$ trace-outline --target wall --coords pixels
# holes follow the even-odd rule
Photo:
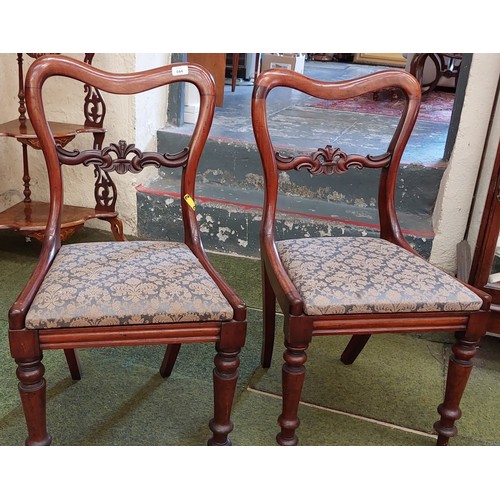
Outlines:
[[[497,102],[490,130],[488,134],[486,147],[480,169],[480,173],[475,197],[471,217],[470,227],[467,236],[467,240],[473,253],[476,245],[484,207],[490,182],[495,159],[500,142],[500,102]],[[500,79],[498,83],[500,93]]]
[[[486,139],[491,116],[493,112],[493,104],[500,73],[500,54],[478,54],[473,56],[456,142],[445,173],[441,182],[440,190],[434,213],[434,230],[436,234],[433,244],[430,260],[439,267],[451,273],[456,272],[456,245],[464,239]],[[477,225],[477,218],[473,221]]]
[[[165,89],[159,89],[137,97],[104,95],[107,111],[105,121],[107,132],[104,145],[123,139],[142,149],[156,150],[156,130],[166,123],[166,110],[167,94]],[[83,115],[83,91],[81,83],[64,81],[56,77],[46,83],[47,108],[49,119],[77,123],[82,123]],[[20,201],[22,197],[22,161],[20,145],[13,139],[1,138],[3,156],[2,175],[0,179],[0,210],[7,208],[14,201]],[[117,208],[124,223],[125,234],[135,235],[137,224],[136,193],[134,187],[157,175],[156,169],[148,168],[138,175],[113,176],[118,190],[118,199]],[[170,54],[134,54],[95,54],[93,65],[105,70],[120,72],[133,72],[170,63]],[[7,121],[18,117],[17,78],[16,54],[0,54],[0,70],[2,75],[0,120]],[[64,167],[68,169],[65,178],[65,203],[91,207],[95,205],[93,194],[94,175],[91,168]],[[41,153],[30,148],[29,154],[32,195],[33,200],[46,201],[48,197],[48,189],[46,173]],[[69,144],[68,148],[84,149],[89,147],[89,136],[82,134]],[[109,224],[99,221],[90,221],[87,225],[109,230]],[[84,54],[65,54],[82,61]],[[33,61],[25,55],[25,70]]]

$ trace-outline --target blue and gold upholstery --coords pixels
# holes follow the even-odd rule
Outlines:
[[[414,254],[385,240],[368,237],[346,237],[336,238],[322,237],[286,240],[275,243],[283,265],[303,300],[305,315],[316,315],[415,312],[462,311],[480,310],[483,301],[474,293],[451,276]]]
[[[35,298],[26,318],[26,328],[37,329],[116,325],[133,325],[203,321],[230,321],[233,317],[233,310],[215,283],[187,246],[183,243],[150,241],[96,242],[63,245],[53,263]]]

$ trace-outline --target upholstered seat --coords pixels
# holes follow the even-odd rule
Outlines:
[[[322,237],[296,239],[276,242],[277,250],[284,267],[304,302],[304,313],[310,315],[415,312],[454,311],[465,311],[480,310],[483,301],[474,293],[455,279],[421,258],[398,246],[381,239],[348,237],[338,238]]]
[[[212,279],[187,246],[183,243],[146,241],[106,242],[82,243],[63,246],[56,257],[35,298],[26,318],[26,328],[31,329],[119,325],[133,325],[155,323],[171,323],[197,321],[230,321],[233,317],[233,310]]]

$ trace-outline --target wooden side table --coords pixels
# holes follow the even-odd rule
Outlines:
[[[231,78],[231,92],[235,92],[237,80],[237,76],[239,65],[239,59],[240,53],[232,53],[232,57],[231,59],[232,63]],[[255,53],[256,57],[254,71],[254,81],[259,74],[260,62],[260,53]]]
[[[38,140],[27,115],[25,103],[23,61],[23,54],[17,53],[19,85],[19,118],[0,125],[0,137],[14,138],[21,144],[23,163],[23,200],[0,213],[0,229],[16,230],[29,237],[33,237],[39,240],[43,239],[48,215],[48,203],[32,201],[30,184],[31,180],[28,161],[28,147],[39,149]],[[108,173],[102,171],[98,166],[94,164],[95,182],[94,191],[96,206],[92,208],[64,205],[61,236],[65,240],[82,227],[87,220],[96,218],[106,220],[110,223],[115,239],[124,241],[123,226],[115,209],[117,193],[116,187]],[[83,125],[67,123],[49,122],[57,144],[64,146],[73,140],[79,133],[92,133],[94,137],[94,148],[101,148],[105,133],[103,126],[106,109],[104,101],[99,91],[93,87],[85,86],[84,111],[85,120]],[[94,54],[85,54],[85,62],[91,65]],[[26,54],[30,57],[37,58],[44,54]]]

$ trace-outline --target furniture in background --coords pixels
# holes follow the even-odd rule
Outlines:
[[[250,79],[258,72],[260,61],[260,54],[212,53],[187,53],[186,58],[188,62],[199,64],[206,68],[212,75],[215,81],[216,89],[216,107],[224,107],[225,88],[226,82],[230,79],[231,92],[235,92],[239,75],[246,76]],[[191,92],[189,86],[186,90],[185,99],[184,117],[187,123],[194,123],[197,107],[197,94]],[[248,61],[253,60],[255,54],[255,64],[252,62],[252,68],[255,65],[254,69],[250,68]]]
[[[215,343],[216,350],[214,376],[214,415],[209,424],[212,434],[208,444],[219,445],[231,444],[228,435],[232,429],[230,413],[238,376],[239,356],[246,334],[246,309],[244,304],[226,283],[209,261],[204,251],[196,216],[195,179],[199,160],[208,136],[215,109],[215,86],[212,76],[199,65],[180,63],[127,75],[105,72],[73,59],[61,56],[43,56],[33,63],[28,72],[26,102],[39,145],[45,156],[50,184],[50,213],[38,263],[30,279],[9,311],[9,338],[11,353],[18,366],[19,389],[28,430],[27,445],[48,445],[52,439],[46,427],[46,387],[42,357],[45,350],[64,349],[72,378],[77,381],[81,376],[76,348],[119,346],[168,345],[159,373],[165,378],[170,375],[182,344],[205,342]],[[136,94],[175,83],[189,82],[200,92],[200,110],[198,120],[185,148],[175,153],[144,152],[122,140],[103,148],[69,151],[55,141],[51,134],[42,97],[43,83],[55,75],[79,81],[100,91],[120,95]],[[183,169],[180,196],[184,242],[158,241],[122,241],[61,244],[61,206],[64,165],[90,165],[98,165],[104,172],[137,173],[147,166]]]
[[[187,53],[186,56],[188,62],[202,65],[204,67],[211,73],[214,79],[216,87],[216,106],[220,107],[223,106],[224,98],[225,73],[226,61],[226,53]]]
[[[260,64],[260,53],[253,54],[239,53],[230,53],[226,61],[226,66],[230,56],[230,67],[225,70],[229,69],[231,77],[231,92],[235,91],[240,71],[242,71],[244,77],[249,80],[251,79],[255,80],[259,72]],[[255,61],[253,65],[253,68],[249,67],[249,63],[253,58],[255,55]]]
[[[452,53],[419,53],[415,54],[403,54],[406,58],[405,69],[417,78],[421,86],[422,93],[429,92],[439,87],[455,90],[459,75],[462,58],[462,54]],[[392,89],[391,94],[391,100],[396,100],[400,97],[397,92]],[[379,93],[374,92],[373,99],[378,101],[379,97]]]
[[[323,62],[331,62],[335,60],[334,55],[333,53],[310,53],[312,54],[308,54],[310,60],[318,61]]]
[[[423,93],[432,91],[437,87],[447,87],[455,90],[459,75],[462,58],[462,53],[417,53],[415,54],[408,54],[406,69],[417,78],[421,86]]]
[[[239,62],[239,53],[233,53],[232,56],[232,61],[231,82],[231,91],[234,92],[236,87]]]
[[[443,403],[437,408],[441,418],[433,425],[438,435],[437,444],[444,445],[457,433],[455,423],[461,414],[459,406],[471,369],[477,345],[485,333],[490,297],[485,293],[461,282],[427,262],[405,240],[397,216],[395,205],[396,181],[400,160],[415,123],[419,108],[421,91],[417,80],[405,70],[392,69],[344,82],[330,82],[315,80],[288,70],[272,70],[261,74],[255,84],[251,105],[253,128],[263,167],[265,196],[260,234],[263,286],[264,331],[262,357],[262,367],[270,367],[274,342],[276,298],[284,315],[284,364],[282,370],[282,412],[278,419],[281,429],[277,436],[278,444],[297,445],[298,408],[305,376],[306,351],[313,338],[329,335],[351,335],[350,340],[341,356],[342,363],[353,364],[373,333],[456,332],[456,340],[448,365],[447,383]],[[272,142],[275,115],[267,116],[266,100],[272,89],[286,87],[320,99],[346,99],[387,88],[398,88],[405,96],[405,105],[393,136],[387,146],[376,155],[345,151],[334,145],[330,145],[283,153]],[[300,186],[300,173],[328,176],[345,173],[352,169],[380,169],[378,208],[379,212],[380,238],[364,237],[329,237],[276,240],[275,223],[278,199],[279,174],[285,171],[292,181]]]
[[[353,63],[367,64],[380,65],[385,66],[404,67],[406,61],[404,55],[401,53],[354,53]]]
[[[0,213],[0,229],[10,229],[40,240],[43,239],[45,226],[48,216],[49,203],[32,200],[31,181],[28,159],[28,147],[40,150],[40,145],[26,110],[24,81],[23,54],[17,53],[18,81],[19,114],[18,118],[0,125],[0,137],[8,137],[16,139],[21,145],[22,151],[23,171],[22,175],[24,199]],[[110,223],[115,239],[123,239],[123,228],[115,208],[117,193],[116,187],[108,173],[104,172],[96,164],[94,171],[96,179],[94,192],[96,204],[94,208],[65,205],[63,209],[61,235],[64,240],[84,225],[87,220],[95,218],[106,220]],[[103,125],[106,112],[106,107],[101,94],[91,86],[85,86],[84,109],[84,121],[80,124],[50,122],[51,129],[58,144],[64,146],[73,140],[78,133],[92,133],[94,140],[94,147],[101,147],[105,133]],[[86,53],[83,60],[90,65],[95,54]],[[36,59],[44,54],[30,52],[27,56]]]

